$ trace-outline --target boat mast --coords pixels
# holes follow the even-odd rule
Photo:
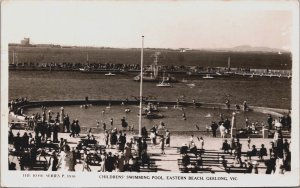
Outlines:
[[[15,64],[15,50],[13,50],[13,64]]]
[[[228,68],[227,66],[229,72],[230,70],[230,55],[228,58]]]
[[[86,61],[89,66],[89,57],[87,52],[87,57]]]
[[[141,138],[141,134],[142,118],[142,98],[143,100],[142,95],[142,91],[143,75],[143,54],[144,40],[144,36],[142,36],[142,41],[141,56],[141,71],[140,75],[141,73],[140,80],[140,102],[139,117],[139,135]]]

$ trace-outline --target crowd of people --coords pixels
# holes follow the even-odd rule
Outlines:
[[[19,132],[15,136],[11,125],[8,138],[10,143],[13,147],[12,154],[17,154],[20,158],[20,166],[21,170],[31,169],[40,158],[45,160],[47,164],[47,168],[54,171],[59,170],[63,170],[74,171],[76,163],[83,163],[83,170],[90,171],[89,164],[96,162],[100,167],[99,171],[138,171],[140,165],[150,165],[150,159],[147,152],[149,137],[146,127],[142,127],[142,137],[139,139],[128,139],[125,131],[130,130],[124,117],[121,119],[122,131],[114,127],[114,121],[111,117],[109,130],[104,122],[102,127],[104,132],[104,147],[99,146],[99,140],[92,134],[92,128],[88,129],[86,136],[79,136],[80,128],[79,121],[75,120],[71,123],[68,114],[58,113],[54,113],[50,109],[46,115],[46,108],[42,106],[42,114],[36,113],[31,116],[27,116],[28,125],[26,130],[21,137]],[[152,137],[150,138],[152,146],[160,146],[162,155],[166,153],[164,151],[165,145],[170,146],[170,133],[166,128],[162,121],[160,126],[155,126],[150,130]],[[67,139],[58,138],[58,132],[63,132],[68,133],[70,137],[81,139],[76,146],[72,147],[68,144]],[[12,162],[9,163],[10,170],[14,170],[16,165]],[[165,129],[165,135],[162,135],[158,130]],[[103,148],[117,152],[106,151]],[[50,155],[50,160],[45,158]],[[91,143],[94,147],[89,147]],[[57,149],[54,145],[58,145]],[[100,126],[99,121],[97,126]]]
[[[104,122],[102,126],[104,133],[103,139],[104,143],[103,148],[99,143],[99,138],[92,133],[92,128],[88,129],[86,136],[82,136],[80,125],[78,120],[70,121],[68,114],[64,114],[62,107],[60,112],[55,113],[50,110],[46,114],[46,108],[42,107],[42,114],[36,113],[26,117],[28,128],[22,136],[18,133],[14,135],[11,127],[8,136],[9,144],[13,145],[12,154],[19,154],[20,170],[29,170],[34,166],[36,161],[45,160],[48,171],[75,171],[76,164],[82,164],[82,171],[91,171],[90,164],[98,165],[101,172],[124,171],[138,171],[141,166],[150,166],[150,158],[148,154],[149,149],[148,144],[150,141],[152,147],[158,145],[161,150],[161,155],[165,155],[165,147],[170,147],[170,132],[163,121],[148,130],[144,125],[141,130],[141,137],[128,139],[126,133],[129,129],[125,118],[121,119],[122,130],[115,129],[113,117],[110,121],[110,128],[108,128]],[[273,139],[270,145],[269,152],[262,143],[259,148],[255,145],[251,145],[251,140],[249,137],[246,152],[242,152],[242,145],[239,138],[232,137],[229,144],[226,138],[232,126],[230,120],[221,114],[219,122],[213,121],[210,128],[212,132],[213,137],[217,137],[217,130],[220,129],[220,135],[223,140],[221,147],[224,153],[228,153],[234,157],[234,165],[251,169],[249,172],[258,173],[257,168],[259,164],[258,160],[253,160],[253,156],[258,156],[259,160],[264,163],[266,167],[266,174],[277,173],[282,174],[290,170],[291,153],[289,149],[290,142],[286,139],[283,142],[282,128],[285,127],[291,128],[291,120],[290,113],[276,119],[269,114],[267,119],[268,129],[274,131]],[[189,157],[188,152],[194,154],[197,160],[197,164],[201,166],[201,151],[204,150],[204,141],[203,137],[196,137],[192,134],[187,145],[186,143],[179,149],[184,166],[189,166]],[[68,143],[67,139],[58,138],[58,132],[65,132],[71,137],[81,139],[76,145]],[[259,122],[251,123],[246,116],[245,123],[246,130],[256,131],[259,126]],[[9,166],[9,170],[15,170],[17,165],[10,161]],[[223,168],[227,168],[226,162],[222,162]],[[97,121],[97,129],[101,126]],[[23,99],[18,102],[28,101]],[[243,154],[246,158],[243,162]],[[270,156],[267,160],[265,156]],[[263,123],[260,126],[265,127]]]

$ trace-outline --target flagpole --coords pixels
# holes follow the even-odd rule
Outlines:
[[[140,81],[140,102],[139,117],[139,134],[140,138],[142,136],[141,134],[142,118],[142,99],[143,101],[142,92],[143,76],[143,56],[144,40],[144,36],[142,36],[142,41],[141,56],[141,66]]]

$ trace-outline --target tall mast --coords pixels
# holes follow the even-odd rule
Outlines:
[[[156,52],[155,54],[155,58],[153,66],[152,65],[153,69],[154,77],[157,78],[158,74],[158,60],[159,52]]]
[[[228,71],[230,71],[230,55],[228,58]]]
[[[15,50],[13,50],[13,64],[15,64]]]
[[[139,136],[141,136],[141,132],[142,120],[142,98],[143,100],[142,95],[142,91],[143,75],[143,56],[144,40],[144,36],[142,36],[142,41],[141,56],[141,71],[140,76],[141,74],[140,79],[140,102],[139,117]]]

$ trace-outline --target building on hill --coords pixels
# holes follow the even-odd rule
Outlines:
[[[30,45],[30,38],[23,38],[25,39],[21,40],[21,45],[28,46]]]

